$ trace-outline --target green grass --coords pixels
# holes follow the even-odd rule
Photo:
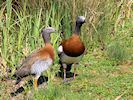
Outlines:
[[[121,98],[124,100],[131,99],[133,94],[133,87],[132,83],[133,79],[132,80],[133,74],[132,76],[133,71],[132,67],[127,65],[123,65],[115,66],[112,61],[106,60],[101,58],[100,60],[95,58],[91,59],[87,59],[91,62],[91,65],[86,67],[85,68],[84,64],[79,63],[81,64],[77,66],[77,74],[78,72],[79,76],[77,76],[75,80],[69,83],[63,83],[63,81],[62,79],[58,79],[58,77],[54,77],[54,78],[48,86],[44,89],[43,88],[38,91],[34,91],[34,97],[36,100],[43,99],[49,100],[53,99],[58,100],[72,100],[75,98],[78,100],[83,100],[102,99],[111,100],[116,98],[122,94],[123,94]],[[122,66],[128,68],[126,73],[122,67]],[[86,63],[86,57],[83,58],[84,63]],[[131,70],[131,74],[130,72]]]
[[[114,62],[109,60],[107,60],[102,57],[99,59],[94,56],[91,54],[87,54],[83,59],[79,66],[78,64],[77,67],[77,71],[78,75],[75,80],[68,83],[63,83],[63,82],[62,78],[59,78],[54,75],[59,71],[57,70],[59,67],[59,66],[55,64],[56,65],[52,66],[53,70],[52,70],[49,84],[44,88],[39,89],[38,91],[34,91],[33,88],[34,87],[27,88],[26,91],[16,97],[17,98],[21,97],[22,95],[26,95],[22,98],[28,99],[27,98],[38,100],[42,99],[51,100],[51,99],[58,100],[72,100],[75,98],[78,100],[85,100],[100,99],[104,99],[111,100],[116,98],[120,95],[123,94],[121,98],[124,100],[131,99],[131,98],[133,95],[133,87],[132,83],[133,79],[132,80],[133,74],[132,76],[133,70],[133,69],[131,65],[126,65],[128,64],[122,65],[114,65]],[[1,87],[2,91],[4,92],[8,90],[7,94],[2,94],[2,96],[7,95],[12,91],[12,85],[8,85],[11,83],[9,82],[8,81],[6,85],[2,80],[3,85]],[[29,97],[28,95],[29,91],[32,91],[32,98],[31,96]],[[84,64],[88,64],[85,68],[85,65]],[[10,99],[10,96],[6,96],[9,97]],[[88,58],[89,55],[89,60]]]
[[[111,100],[116,98],[121,95],[122,100],[128,100],[132,98],[133,94],[133,84],[132,86],[133,78],[133,70],[132,66],[133,54],[133,23],[132,25],[133,16],[132,15],[133,5],[132,1],[121,0],[117,1],[113,0],[85,0],[84,2],[79,0],[67,0],[69,1],[59,0],[55,1],[51,0],[21,0],[17,1],[13,0],[4,0],[0,1],[1,5],[0,6],[0,56],[0,74],[0,79],[6,79],[3,77],[12,76],[17,67],[19,67],[22,61],[32,52],[39,48],[43,47],[44,43],[40,33],[43,28],[49,26],[55,27],[59,32],[52,34],[51,41],[54,47],[56,52],[56,56],[54,64],[51,70],[43,73],[49,77],[48,85],[44,88],[42,88],[37,91],[33,90],[33,87],[25,87],[26,91],[14,98],[22,98],[26,99],[28,98],[38,100],[44,99],[47,100],[74,100],[75,98],[78,100],[90,100],[94,99]],[[75,19],[77,15],[82,15],[86,17],[86,24],[82,26],[81,38],[85,44],[86,48],[86,53],[80,63],[77,67],[77,71],[78,75],[75,80],[67,84],[64,84],[62,79],[55,76],[59,69],[57,51],[56,51],[61,40],[60,33],[63,31],[65,35],[65,39],[69,37],[74,29]],[[1,81],[0,90],[0,99],[10,99],[10,92],[14,91],[12,81],[8,80]],[[6,72],[9,68],[12,70],[11,73]],[[29,91],[32,93],[29,98]]]

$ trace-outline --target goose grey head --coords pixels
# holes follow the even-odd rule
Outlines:
[[[56,32],[56,30],[52,27],[46,27],[48,28],[44,28],[41,33],[44,34],[48,34]]]
[[[85,22],[85,17],[83,16],[78,16],[76,20],[76,22],[74,34],[80,35],[81,27]]]
[[[52,27],[46,27],[48,28],[44,28],[41,33],[43,38],[45,42],[46,43],[50,43],[50,34],[56,32],[56,30]]]
[[[85,17],[83,16],[78,16],[76,20],[77,23],[81,23],[81,24],[85,23]]]

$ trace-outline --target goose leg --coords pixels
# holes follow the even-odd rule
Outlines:
[[[74,72],[73,79],[75,79],[76,75],[76,65],[74,63]]]
[[[63,64],[64,76],[64,83],[66,80],[66,64]]]
[[[38,79],[40,76],[41,75],[36,75],[35,79],[34,80],[34,89],[37,89],[38,87]]]

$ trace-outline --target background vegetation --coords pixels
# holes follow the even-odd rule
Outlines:
[[[61,31],[65,33],[65,37],[68,38],[71,34],[74,28],[76,16],[82,15],[86,17],[86,24],[82,28],[82,33],[81,37],[85,44],[87,49],[86,54],[80,64],[77,71],[79,75],[76,79],[68,85],[61,84],[62,79],[56,78],[55,75],[59,68],[58,63],[58,56],[56,59],[54,66],[52,67],[54,71],[51,72],[51,81],[45,90],[44,88],[38,91],[34,91],[33,97],[37,99],[44,98],[49,100],[53,99],[66,100],[73,100],[73,98],[77,98],[86,100],[95,98],[96,99],[112,99],[122,97],[125,99],[130,99],[133,95],[133,84],[132,86],[133,78],[132,80],[133,74],[133,35],[133,0],[66,0],[5,0],[1,0],[0,3],[0,53],[0,78],[3,79],[3,77],[12,76],[17,67],[19,67],[23,59],[36,49],[45,45],[41,37],[40,32],[43,27],[51,26],[59,30],[58,33],[52,35],[52,42],[56,51],[61,40],[60,35]],[[6,80],[2,81],[1,79],[2,84],[0,87],[0,93],[6,93],[7,91],[11,91],[13,90],[8,88],[13,86]],[[10,98],[9,94],[3,94],[0,98]],[[28,98],[27,94],[17,96],[19,97]],[[11,71],[9,74],[9,69]],[[26,94],[28,90],[27,88]]]

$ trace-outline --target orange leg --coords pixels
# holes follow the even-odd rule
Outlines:
[[[36,79],[34,79],[34,89],[37,89],[38,85],[37,82],[38,84],[38,80]]]
[[[41,76],[36,76],[34,80],[34,89],[37,89],[38,87],[38,78]]]

